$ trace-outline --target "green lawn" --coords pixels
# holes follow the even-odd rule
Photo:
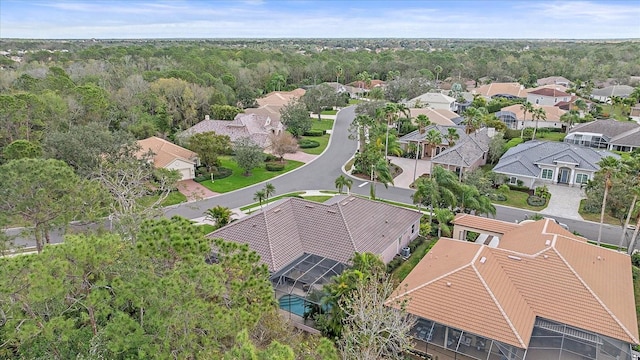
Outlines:
[[[196,225],[199,226],[204,230],[205,234],[208,234],[212,232],[216,229],[214,225],[208,224],[202,224],[200,225]]]
[[[401,265],[392,272],[392,276],[398,280],[398,281],[402,281],[407,276],[426,254],[435,244],[437,241],[437,239],[433,239],[431,240],[425,240],[424,243],[419,246],[415,249],[411,255],[408,260],[404,261]]]
[[[629,120],[627,116],[623,114],[621,106],[615,106],[608,104],[601,104],[602,108],[602,113],[605,117],[617,119],[616,120],[624,121]]]
[[[596,222],[600,223],[600,213],[589,213],[584,211],[583,206],[586,199],[582,199],[580,203],[579,213],[583,218],[584,220]],[[605,212],[604,219],[604,223],[617,226],[620,226],[620,221],[614,217]]]
[[[527,201],[526,201],[529,195],[527,193],[519,191],[512,190],[506,195],[508,200],[504,201],[494,201],[494,204],[509,206],[528,210],[535,211],[540,211],[544,209],[548,205],[540,206],[532,206],[528,205]]]
[[[282,171],[276,172],[267,171],[263,165],[260,166],[253,169],[250,176],[244,176],[242,171],[231,157],[225,156],[220,158],[221,166],[232,170],[232,175],[226,178],[212,181],[208,179],[200,184],[215,192],[224,193],[246,187],[272,178],[302,166],[304,163],[287,159],[285,167]]]
[[[305,193],[306,192],[296,192],[292,193],[289,193],[273,197],[274,198],[269,198],[268,204],[269,203],[271,203],[280,199],[287,197],[296,197],[301,195]],[[240,208],[241,211],[245,211],[255,207],[259,207],[261,205],[260,204],[256,202],[256,203],[249,204]],[[263,205],[265,204],[264,202]]]
[[[160,205],[164,207],[173,205],[181,203],[187,201],[186,196],[176,190],[169,193],[169,195],[162,201]],[[145,204],[151,204],[156,201],[159,197],[159,195],[149,195],[142,198],[141,201]]]
[[[337,114],[337,110],[326,110],[321,112],[321,115],[335,115]]]
[[[348,104],[351,105],[356,105],[360,103],[362,101],[358,99],[349,99],[349,100]]]
[[[312,127],[312,130],[331,130],[333,127],[334,120],[330,119],[322,119],[320,122],[316,119],[314,119]]]
[[[334,196],[327,196],[318,195],[314,196],[303,196],[306,200],[322,203],[329,199],[333,197]]]
[[[329,134],[326,134],[321,136],[317,137],[302,136],[303,139],[307,139],[316,141],[320,144],[319,145],[318,147],[312,148],[300,149],[302,152],[313,155],[319,155],[325,150],[328,145],[330,136]]]
[[[563,141],[563,140],[566,135],[565,133],[561,132],[540,132],[539,129],[537,135],[536,133],[536,138],[538,139],[542,139],[548,141]]]

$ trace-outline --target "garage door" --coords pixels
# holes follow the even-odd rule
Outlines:
[[[185,180],[192,179],[191,173],[190,169],[180,169],[180,173],[182,176],[181,180]]]

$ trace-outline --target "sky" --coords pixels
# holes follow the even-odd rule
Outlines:
[[[0,0],[0,38],[55,39],[192,38],[474,38],[529,39],[640,39],[640,0],[611,1],[595,0],[561,0],[443,1],[322,0],[316,1],[237,0],[233,1],[195,0],[150,1],[142,0],[61,0],[55,1],[33,0]]]

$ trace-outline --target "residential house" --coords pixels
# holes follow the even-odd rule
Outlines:
[[[233,121],[219,120],[211,120],[207,114],[204,120],[180,133],[175,136],[182,141],[186,141],[189,136],[199,133],[210,132],[214,132],[219,135],[227,135],[232,142],[244,137],[249,137],[257,144],[263,148],[268,148],[270,145],[270,136],[273,134],[277,135],[284,131],[284,126],[280,121],[274,120],[267,116],[262,116],[254,114],[239,113]]]
[[[637,122],[640,123],[640,103],[635,104],[637,105],[631,107],[629,116],[632,120]]]
[[[630,152],[636,149],[640,148],[640,124],[632,121],[620,121],[610,119],[606,120],[598,120],[586,123],[579,124],[572,128],[564,140],[565,142],[578,145],[601,149],[607,149],[613,151],[617,151]]]
[[[287,105],[290,101],[301,98],[305,94],[305,90],[301,88],[296,89],[291,91],[274,91],[265,95],[261,98],[255,100],[260,107],[263,106],[268,105],[276,107],[281,107]]]
[[[334,277],[350,266],[354,254],[367,252],[379,255],[386,264],[401,253],[408,257],[408,243],[418,236],[421,214],[420,212],[358,197],[346,195],[337,195],[323,203],[296,198],[286,198],[248,216],[231,223],[207,235],[210,239],[218,238],[247,245],[260,256],[260,262],[266,265],[271,273],[271,279],[281,308],[291,315],[303,316],[306,308],[311,300],[306,297],[311,292],[318,291]]]
[[[154,136],[149,138],[137,141],[140,150],[138,150],[137,156],[141,158],[150,153],[152,155],[149,160],[157,168],[162,168],[170,170],[177,170],[181,175],[181,180],[189,180],[195,178],[195,168],[200,165],[198,154],[194,152],[179,146],[168,141]]]
[[[454,172],[460,176],[466,172],[472,171],[485,164],[486,164],[490,139],[495,135],[495,129],[491,128],[487,128],[479,129],[474,133],[467,135],[463,126],[452,126],[430,125],[421,133],[417,130],[403,136],[399,140],[400,146],[407,152],[409,148],[409,144],[413,144],[417,145],[420,152],[419,159],[429,158],[431,165],[439,165]],[[440,144],[433,146],[427,145],[426,140],[428,133],[432,130],[439,132],[442,140]],[[460,138],[452,143],[447,139],[448,129],[455,129]]]
[[[418,115],[426,115],[433,125],[434,124],[445,126],[455,126],[455,120],[461,117],[454,112],[444,109],[420,108],[409,108],[409,112],[411,119],[415,119]]]
[[[276,273],[289,265],[305,253],[317,255],[347,264],[356,252],[368,252],[380,255],[385,264],[391,261],[412,240],[418,236],[420,212],[359,197],[346,195],[337,195],[323,203],[296,198],[287,198],[272,204],[260,211],[231,223],[207,235],[210,238],[220,238],[230,241],[246,244],[261,256],[261,262],[267,265],[271,273]]]
[[[545,105],[532,105],[536,108],[542,108],[545,112],[547,118],[535,121],[531,112],[527,112],[525,120],[525,114],[520,104],[516,104],[505,107],[494,114],[511,129],[533,128],[537,126],[539,128],[562,128],[563,124],[560,118],[566,111],[559,108],[560,107]]]
[[[627,254],[591,244],[587,240],[564,229],[552,219],[525,221],[518,224],[459,213],[454,221],[453,238],[441,238],[402,282],[386,304],[397,307],[398,301],[407,300],[406,311],[419,319],[412,330],[415,350],[443,360],[456,359],[512,359],[527,360],[550,359],[589,359],[632,360],[632,346],[639,343],[631,263]],[[479,234],[474,242],[466,241],[467,234]]]
[[[542,78],[536,81],[539,86],[550,85],[560,85],[565,87],[566,88],[570,86],[571,85],[571,81],[561,76],[552,76],[548,77]]]
[[[508,150],[500,159],[498,163],[492,170],[496,173],[507,175],[509,184],[526,186],[532,189],[539,183],[565,184],[570,186],[586,184],[599,169],[598,162],[603,158],[609,156],[619,157],[611,152],[579,146],[564,142],[550,142],[534,140],[516,146]]]
[[[471,94],[479,94],[483,96],[488,99],[495,97],[522,98],[527,98],[527,92],[523,85],[516,82],[513,83],[493,83],[487,84],[471,90]]]
[[[544,87],[539,89],[533,90],[528,92],[527,97],[527,101],[533,104],[547,106],[554,106],[560,102],[568,102],[572,100],[572,95],[562,91],[552,88],[546,88]]]
[[[362,89],[368,92],[370,90],[374,88],[380,87],[384,88],[386,84],[383,80],[374,79],[367,82],[359,80],[348,84],[348,85],[353,87],[355,88]]]
[[[280,122],[281,118],[280,110],[285,106],[264,105],[257,108],[250,108],[244,109],[244,114],[254,114],[260,117],[267,117],[274,121]]]
[[[613,96],[622,98],[626,98],[634,91],[633,87],[626,85],[612,85],[604,88],[598,89],[594,89],[591,93],[591,98],[598,101],[603,102],[610,103]]]
[[[456,99],[441,93],[433,93],[429,92],[421,95],[412,99],[407,101],[405,105],[410,108],[429,107],[429,108],[438,109],[448,110],[454,112],[457,110],[456,103]]]

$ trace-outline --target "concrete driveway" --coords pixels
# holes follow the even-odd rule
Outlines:
[[[416,163],[415,159],[406,158],[398,157],[394,157],[390,156],[389,158],[392,163],[402,168],[403,172],[394,179],[394,186],[397,187],[409,189],[414,180],[414,169],[416,169]],[[429,160],[419,159],[415,173],[415,178],[419,177],[423,174],[430,174],[431,164]]]
[[[584,220],[578,213],[580,201],[586,197],[583,190],[578,187],[570,187],[565,185],[549,184],[545,184],[551,193],[551,197],[548,205],[544,210],[540,211],[541,214],[564,218],[568,218],[576,220]],[[536,186],[541,186],[542,184],[536,184]]]
[[[178,182],[177,187],[178,191],[179,191],[186,196],[188,201],[193,201],[205,199],[219,194],[210,190],[202,185],[198,183],[193,180],[183,180]]]

